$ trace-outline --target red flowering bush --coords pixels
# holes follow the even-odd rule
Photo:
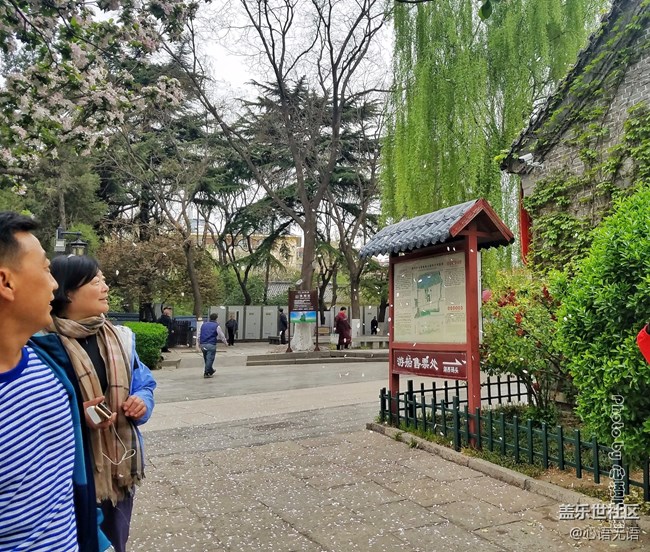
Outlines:
[[[483,303],[483,340],[481,348],[481,370],[491,375],[513,374],[524,382],[538,412],[537,419],[552,420],[555,412],[554,393],[568,376],[562,369],[562,357],[556,344],[557,312],[559,304],[545,284],[532,278],[529,272],[523,271],[499,275],[498,283],[492,290],[492,298]]]

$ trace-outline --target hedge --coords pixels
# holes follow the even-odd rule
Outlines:
[[[136,350],[141,361],[151,369],[155,369],[159,368],[161,349],[166,345],[168,332],[166,327],[162,324],[145,322],[125,322],[124,325],[130,328],[134,332],[136,339]]]

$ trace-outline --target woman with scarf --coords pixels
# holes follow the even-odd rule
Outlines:
[[[137,427],[149,419],[154,405],[153,391],[156,385],[150,371],[139,359],[135,351],[135,340],[131,330],[122,326],[113,326],[104,316],[109,310],[107,285],[96,261],[88,256],[59,256],[52,260],[50,269],[59,286],[52,304],[53,324],[47,328],[47,332],[32,341],[68,368],[77,378],[83,401],[83,410],[80,414],[88,427],[89,443],[85,443],[93,459],[96,497],[104,518],[101,527],[117,552],[125,552],[129,533],[135,485],[144,477],[144,459],[142,438]],[[92,410],[101,403],[105,403],[110,411],[106,419],[98,418]]]

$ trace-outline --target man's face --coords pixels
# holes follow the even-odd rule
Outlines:
[[[8,283],[10,287],[8,291],[12,292],[11,310],[13,316],[20,320],[25,330],[34,333],[48,326],[51,322],[51,307],[50,303],[54,297],[53,292],[57,289],[58,284],[51,274],[49,267],[50,263],[44,251],[36,237],[32,234],[27,232],[19,232],[14,235],[20,246],[20,251],[8,269]]]
[[[167,308],[163,310],[163,313],[171,318],[172,310]]]

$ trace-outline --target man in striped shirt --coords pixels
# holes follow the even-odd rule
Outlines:
[[[14,213],[2,212],[0,216],[0,551],[23,551],[66,552],[79,550],[73,499],[73,470],[75,466],[75,436],[69,395],[61,379],[25,345],[32,334],[50,324],[50,303],[57,285],[49,270],[49,262],[39,242],[31,232],[37,226],[31,219]]]

